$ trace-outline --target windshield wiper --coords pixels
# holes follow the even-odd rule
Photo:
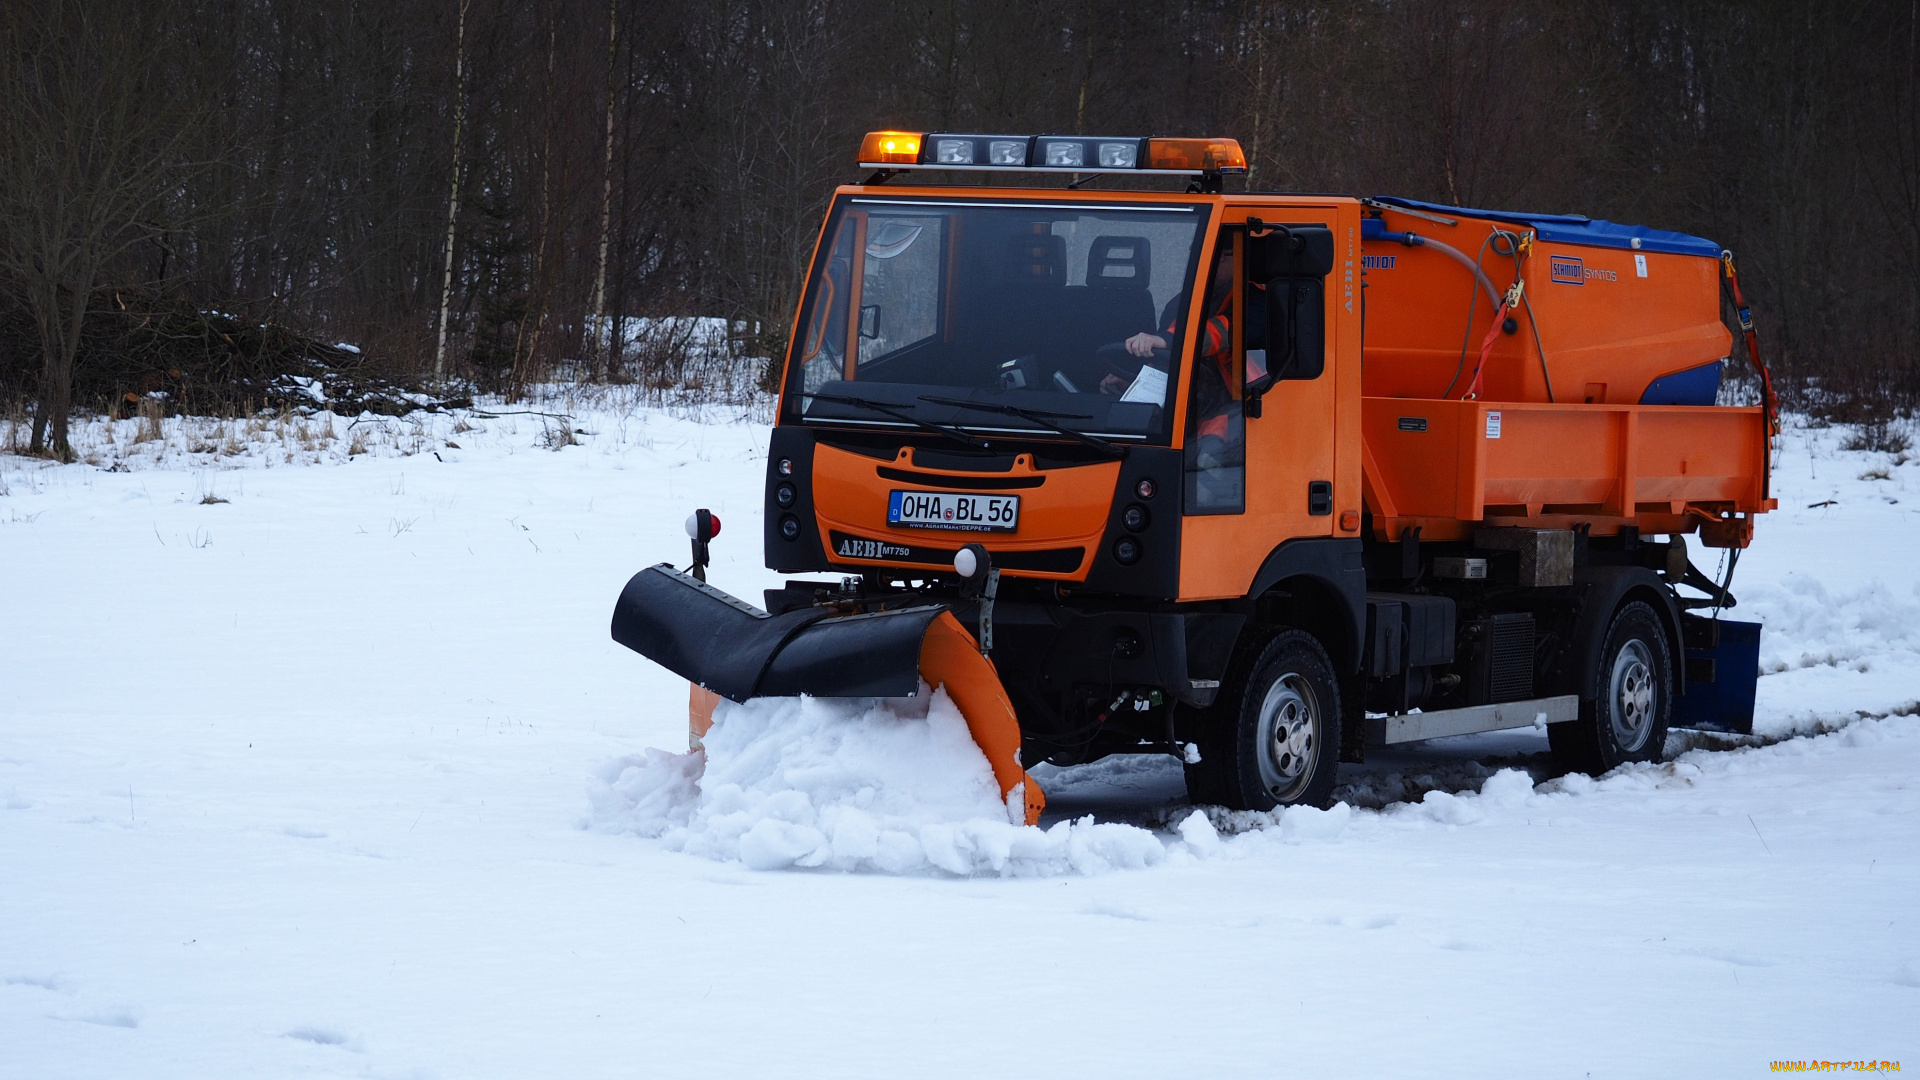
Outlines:
[[[1033,410],[1010,405],[980,402],[935,396],[921,395],[919,400],[931,403],[955,406],[1019,417],[1046,429],[1068,436],[1112,457],[1123,458],[1126,452],[1120,447],[1096,436],[1055,423],[1051,418],[1064,419],[1091,419],[1090,415]]]
[[[957,428],[925,420],[892,406],[858,397],[828,394],[814,393],[801,395],[804,397],[866,409],[904,421],[922,429],[941,434],[975,448],[991,449],[987,443]]]

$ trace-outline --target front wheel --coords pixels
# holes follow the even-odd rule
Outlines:
[[[1289,805],[1325,806],[1330,800],[1338,768],[1341,706],[1338,684],[1324,648],[1309,633],[1287,629],[1271,638],[1237,669],[1215,705],[1206,738],[1201,745],[1203,764],[1211,765],[1207,795],[1234,809],[1262,811]]]
[[[1565,769],[1597,776],[1625,762],[1657,762],[1662,756],[1671,714],[1672,662],[1668,641],[1657,613],[1646,602],[1636,601],[1621,606],[1609,626],[1598,662],[1580,700],[1580,719],[1548,727],[1549,740],[1557,762]]]

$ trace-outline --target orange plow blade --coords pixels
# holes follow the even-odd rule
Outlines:
[[[943,613],[928,626],[921,650],[920,673],[930,686],[943,686],[966,720],[973,739],[987,757],[1004,800],[1012,807],[1017,792],[1027,826],[1037,824],[1046,801],[1041,786],[1026,773],[1019,759],[1022,738],[1016,715],[990,659],[980,653],[975,640],[950,613]]]
[[[974,740],[986,756],[1010,815],[1035,824],[1046,801],[1038,784],[1024,771],[1019,759],[1022,739],[1017,717],[991,661],[980,653],[975,640],[949,611],[937,605],[849,614],[811,607],[770,615],[662,563],[632,576],[616,605],[610,629],[615,640],[690,680],[689,727],[690,747],[697,748],[712,724],[714,711],[722,698],[741,703],[759,697],[881,698],[913,696],[923,683],[945,689],[965,719]]]
[[[920,656],[920,673],[930,686],[944,687],[967,722],[970,734],[987,758],[1010,814],[1017,805],[1027,825],[1037,825],[1046,801],[1042,788],[1024,769],[1018,757],[1023,742],[1015,713],[990,659],[979,653],[975,640],[950,613],[944,613],[928,625]],[[695,684],[690,684],[689,707],[690,749],[699,749],[722,697]]]
[[[694,683],[689,683],[689,751],[702,749],[702,740],[713,725],[713,715],[721,700],[721,696]]]

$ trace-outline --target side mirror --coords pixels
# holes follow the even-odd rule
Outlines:
[[[1325,340],[1323,282],[1318,279],[1277,279],[1269,282],[1265,290],[1266,315],[1271,342],[1275,346],[1268,359],[1268,369],[1275,380],[1310,380],[1320,376],[1324,369]]]
[[[1247,281],[1266,281],[1279,277],[1297,278],[1301,277],[1324,278],[1334,267],[1334,241],[1330,229],[1323,225],[1270,223],[1251,217],[1247,219]]]
[[[1326,226],[1269,224],[1253,217],[1247,221],[1247,290],[1242,309],[1247,316],[1244,400],[1247,416],[1260,416],[1260,399],[1278,380],[1312,380],[1323,374],[1325,343],[1324,278],[1332,270],[1334,251],[1332,233]]]

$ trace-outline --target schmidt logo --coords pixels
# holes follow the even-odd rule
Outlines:
[[[1555,255],[1550,257],[1550,278],[1552,282],[1577,285],[1583,285],[1586,277],[1581,258]]]

